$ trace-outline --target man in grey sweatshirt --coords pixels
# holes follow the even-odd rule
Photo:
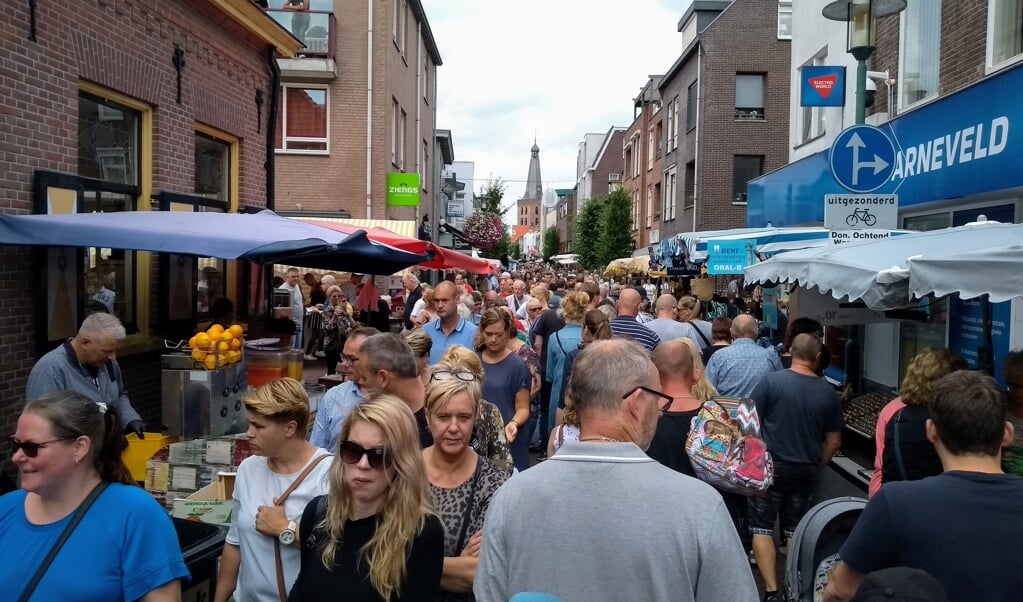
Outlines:
[[[126,392],[120,368],[116,361],[116,353],[120,343],[126,336],[125,329],[117,317],[106,313],[94,313],[85,318],[76,336],[41,357],[31,370],[26,387],[26,399],[32,400],[57,391],[75,391],[95,401],[116,409],[126,433],[133,432],[142,438],[145,425],[131,403]]]
[[[660,378],[646,351],[631,340],[615,339],[590,343],[577,357],[571,380],[571,396],[581,422],[580,442],[567,442],[551,459],[510,479],[492,498],[485,522],[474,590],[478,602],[505,602],[518,592],[544,592],[568,602],[614,601],[753,602],[759,599],[751,570],[720,495],[707,484],[664,467],[643,453],[653,437],[660,412],[672,399],[656,390]]]

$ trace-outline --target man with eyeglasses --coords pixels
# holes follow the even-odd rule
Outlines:
[[[443,281],[434,288],[434,298],[438,319],[425,324],[423,328],[433,341],[429,361],[431,365],[436,364],[449,346],[456,345],[461,345],[471,349],[475,348],[474,343],[477,327],[459,316],[457,309],[459,301],[455,285],[448,281]]]
[[[379,334],[377,329],[369,327],[361,327],[353,330],[349,335],[344,345],[339,369],[346,379],[342,384],[333,387],[326,392],[320,402],[310,437],[310,443],[326,450],[335,451],[343,423],[354,408],[365,399],[366,395],[359,383],[355,369],[361,347],[368,337]]]
[[[414,353],[405,340],[395,333],[380,333],[366,339],[359,350],[355,370],[360,385],[367,394],[386,393],[393,395],[403,400],[412,412],[416,421],[422,447],[426,448],[433,444],[433,437],[429,427],[425,406],[425,387],[419,377],[418,367]]]
[[[539,591],[567,600],[695,600],[698,590],[701,602],[756,601],[757,592],[747,560],[720,495],[706,483],[677,473],[647,456],[643,450],[651,443],[661,412],[673,399],[658,390],[660,377],[647,352],[633,340],[614,339],[590,343],[578,355],[570,382],[572,399],[580,420],[580,441],[567,441],[552,458],[510,479],[490,500],[473,592],[479,602],[507,602],[516,592]],[[564,566],[572,566],[572,578],[565,578]],[[572,545],[550,546],[550,542],[568,542]]]

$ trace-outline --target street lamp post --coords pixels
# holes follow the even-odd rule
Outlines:
[[[875,18],[899,13],[907,7],[907,0],[834,0],[825,6],[822,13],[826,19],[848,22],[847,37],[847,50],[857,61],[855,124],[863,124],[865,119],[866,85],[867,72],[866,63],[875,50]]]

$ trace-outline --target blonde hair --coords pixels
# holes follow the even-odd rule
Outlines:
[[[959,356],[946,349],[925,348],[912,359],[908,366],[899,391],[902,401],[908,406],[921,406],[925,407],[929,405],[933,384],[940,378],[955,371],[968,368],[966,362]]]
[[[686,337],[678,339],[688,350],[691,358],[692,370],[698,371],[699,377],[691,387],[691,392],[694,398],[702,402],[718,396],[718,391],[710,382],[706,375],[706,371],[702,359],[702,354],[694,342]]]
[[[688,313],[687,319],[691,320],[700,318],[702,307],[701,302],[693,296],[685,296],[679,299],[677,306],[678,311],[680,312],[684,311]]]
[[[577,291],[564,296],[561,303],[563,317],[566,322],[579,323],[582,319],[587,306],[590,301],[590,297],[586,292]]]
[[[433,342],[429,335],[423,329],[413,329],[402,334],[405,341],[412,350],[414,355],[418,358],[430,354],[432,348]]]
[[[482,397],[479,381],[477,380],[467,382],[457,378],[450,378],[443,380],[431,380],[426,388],[426,393],[425,407],[428,415],[433,416],[443,408],[453,396],[463,392],[467,393],[471,400],[474,416],[478,416]],[[460,367],[440,362],[434,369],[457,371]]]
[[[463,369],[473,373],[476,377],[478,382],[482,382],[484,375],[483,367],[478,355],[470,349],[461,345],[453,345],[445,350],[440,359],[435,369],[441,364],[445,364],[447,368],[455,367]]]
[[[262,417],[270,419],[276,422],[286,423],[290,421],[295,421],[297,425],[297,435],[304,437],[307,431],[310,411],[308,395],[302,383],[290,377],[285,377],[264,384],[244,397],[243,402],[246,409]]]
[[[392,395],[378,394],[369,397],[354,409],[342,426],[339,441],[347,440],[355,424],[363,422],[379,427],[383,435],[385,452],[390,462],[385,469],[390,482],[377,517],[377,527],[373,536],[359,552],[359,560],[369,566],[370,583],[384,601],[405,593],[399,590],[406,577],[407,552],[413,539],[423,530],[427,516],[434,515],[433,503],[422,457],[417,426],[412,412],[402,400]],[[343,541],[345,522],[353,516],[353,496],[344,479],[346,463],[335,460],[330,470],[330,488],[325,516],[317,527],[327,534],[322,545],[321,562],[331,571]]]
[[[546,306],[551,298],[552,294],[547,285],[543,283],[539,283],[531,289],[530,293],[532,298],[541,303],[541,306]]]

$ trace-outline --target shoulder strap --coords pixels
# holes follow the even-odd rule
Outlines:
[[[115,361],[107,361],[106,365],[111,382],[117,384],[118,380],[117,374],[118,372]]]
[[[283,493],[279,497],[274,499],[274,506],[282,506],[286,500],[316,466],[331,454],[324,454],[319,456],[309,463],[306,467]],[[287,602],[287,592],[284,580],[284,574],[281,553],[280,542],[278,538],[274,538],[274,548],[276,579],[281,602]]]
[[[567,353],[564,348],[561,342],[560,341],[559,331],[554,333],[555,338],[557,343],[563,354],[567,355]]]
[[[893,419],[894,423],[894,436],[893,440],[894,446],[894,453],[901,480],[906,481],[908,477],[903,458],[900,442],[900,435],[901,417],[905,408],[903,408],[898,411]]]
[[[690,320],[690,321],[685,322],[690,325],[708,347],[711,346],[711,341],[709,341],[707,337],[702,332],[698,325],[694,323]]]
[[[19,602],[28,602],[42,578],[67,540],[96,500],[110,483],[102,480],[90,493],[75,512],[71,520],[59,537],[19,598]]]
[[[478,456],[476,466],[473,475],[470,493],[462,519],[461,527],[457,545],[455,549],[455,553],[460,555],[465,544],[465,539],[471,518],[471,514],[474,503],[478,483],[480,476],[483,460],[482,456]]]

